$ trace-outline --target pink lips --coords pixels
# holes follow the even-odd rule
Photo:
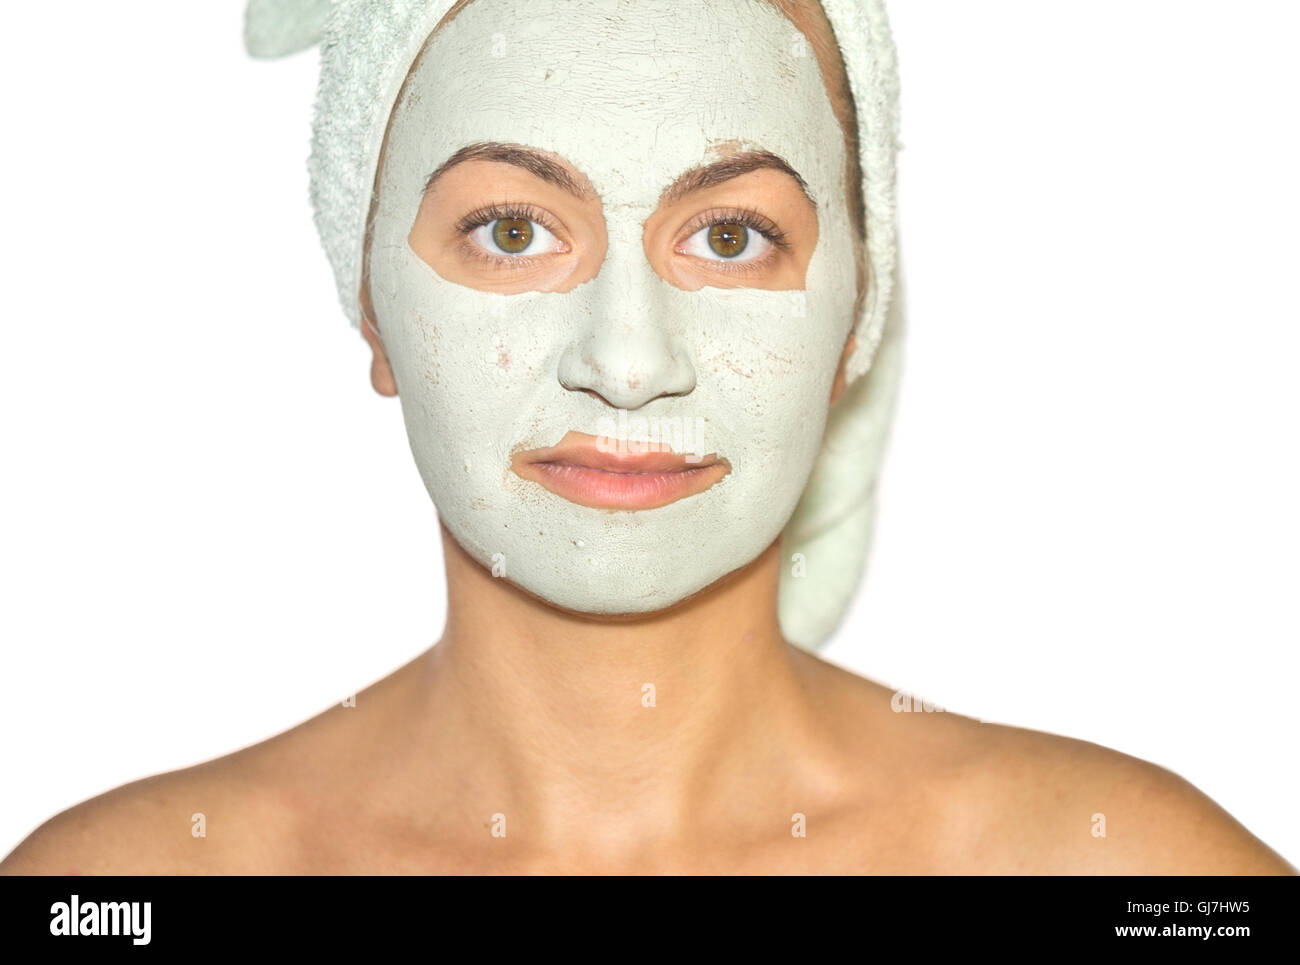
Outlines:
[[[633,510],[657,508],[706,490],[723,478],[730,470],[730,464],[713,454],[688,460],[686,456],[660,448],[649,452],[602,451],[595,436],[571,431],[555,446],[519,452],[512,458],[512,469],[520,477],[538,483],[552,492],[577,504],[594,508]]]

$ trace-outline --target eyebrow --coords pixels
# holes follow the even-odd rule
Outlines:
[[[589,198],[588,190],[560,164],[539,151],[518,145],[499,142],[479,142],[459,149],[433,172],[425,182],[424,191],[428,191],[442,175],[457,165],[473,160],[485,160],[511,164],[529,172],[580,200]],[[732,155],[683,173],[661,195],[660,202],[674,202],[695,191],[718,185],[755,170],[767,169],[780,171],[794,180],[810,204],[816,207],[816,202],[802,177],[785,161],[777,155],[767,151],[747,151]]]
[[[665,191],[661,197],[661,201],[673,202],[692,192],[717,185],[756,170],[769,169],[784,173],[795,181],[809,203],[816,207],[816,202],[802,177],[782,157],[767,151],[747,151],[728,156],[715,162],[688,171],[681,175]]]
[[[589,192],[560,164],[538,151],[517,145],[498,142],[479,142],[459,149],[430,175],[423,190],[428,191],[442,175],[456,166],[472,160],[485,160],[511,164],[526,170],[543,180],[563,190],[580,200],[585,200]]]

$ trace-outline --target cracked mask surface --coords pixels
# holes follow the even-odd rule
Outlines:
[[[604,0],[476,0],[432,36],[395,108],[378,189],[369,270],[375,316],[394,374],[415,462],[444,524],[471,556],[522,588],[561,607],[592,613],[634,613],[669,607],[753,560],[777,538],[797,504],[821,444],[832,383],[852,323],[856,278],[846,190],[844,140],[815,57],[789,20],[761,0],[669,4]],[[428,176],[460,148],[483,141],[512,142],[556,153],[589,178],[601,201],[609,247],[595,277],[565,292],[494,293],[448,281],[414,253],[408,242]],[[661,279],[646,258],[642,229],[666,188],[684,172],[718,159],[720,143],[773,152],[802,176],[817,207],[818,235],[802,291],[707,287],[688,292]],[[609,437],[621,411],[620,436],[664,439],[676,425],[694,432],[686,451],[718,454],[732,470],[710,489],[659,508],[628,511],[579,506],[512,472],[512,452],[555,445],[570,430]],[[576,365],[602,399],[561,383]],[[507,56],[491,54],[504,37]]]

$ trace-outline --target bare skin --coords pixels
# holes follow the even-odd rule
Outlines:
[[[337,706],[267,741],[199,765],[133,782],[71,808],[38,827],[0,866],[4,874],[644,873],[1295,874],[1295,870],[1196,788],[1163,768],[1084,741],[981,722],[953,713],[895,713],[891,691],[788,644],[777,621],[779,542],[743,568],[670,610],[636,618],[598,619],[558,609],[484,570],[443,530],[449,617],[440,642],[356,696],[355,706]],[[606,240],[599,197],[575,197],[512,163],[479,159],[455,166],[430,188],[410,236],[411,247],[443,276],[486,291],[567,290],[598,272]],[[684,289],[732,283],[779,289],[799,288],[817,237],[817,217],[793,177],[762,168],[666,200],[644,228],[646,257],[662,278]],[[491,264],[452,229],[459,218],[504,194],[539,207],[559,228],[559,246],[525,265]],[[700,211],[756,208],[780,227],[790,246],[738,281],[681,242]],[[372,350],[371,383],[381,395],[398,393],[368,293],[362,292],[363,334]],[[778,4],[824,50],[825,31],[801,1]],[[827,405],[841,397],[850,337]],[[585,176],[562,158],[551,158],[580,185]],[[205,815],[206,836],[191,834],[195,813]],[[1105,836],[1096,836],[1097,814],[1105,815]]]
[[[1087,742],[976,721],[953,713],[894,713],[888,689],[830,665],[782,641],[772,608],[780,558],[774,549],[686,604],[646,619],[600,622],[558,610],[491,576],[444,534],[450,606],[445,635],[437,645],[356,696],[356,707],[338,706],[272,739],[208,763],[134,782],[65,811],[35,831],[0,867],[7,874],[627,873],[1294,874],[1294,869],[1194,787],[1167,770]],[[191,836],[191,815],[206,815],[206,837]],[[1098,811],[1106,816],[1106,838],[1091,834]],[[792,836],[796,813],[806,816],[806,837]],[[655,707],[642,706],[645,683],[655,686]]]

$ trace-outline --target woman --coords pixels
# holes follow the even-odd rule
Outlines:
[[[415,460],[443,523],[449,619],[438,645],[345,703],[279,736],[224,758],[124,786],[55,816],[3,862],[10,873],[1290,873],[1293,869],[1195,788],[1162,768],[1088,743],[940,714],[895,714],[891,691],[813,657],[853,590],[869,534],[874,476],[897,369],[893,171],[897,95],[887,25],[879,3],[735,0],[670,5],[626,0],[495,0],[394,4],[343,0],[330,18],[312,172],[318,222],[346,307],[372,348],[374,389],[400,398]],[[274,46],[285,50],[301,39],[292,20]]]

